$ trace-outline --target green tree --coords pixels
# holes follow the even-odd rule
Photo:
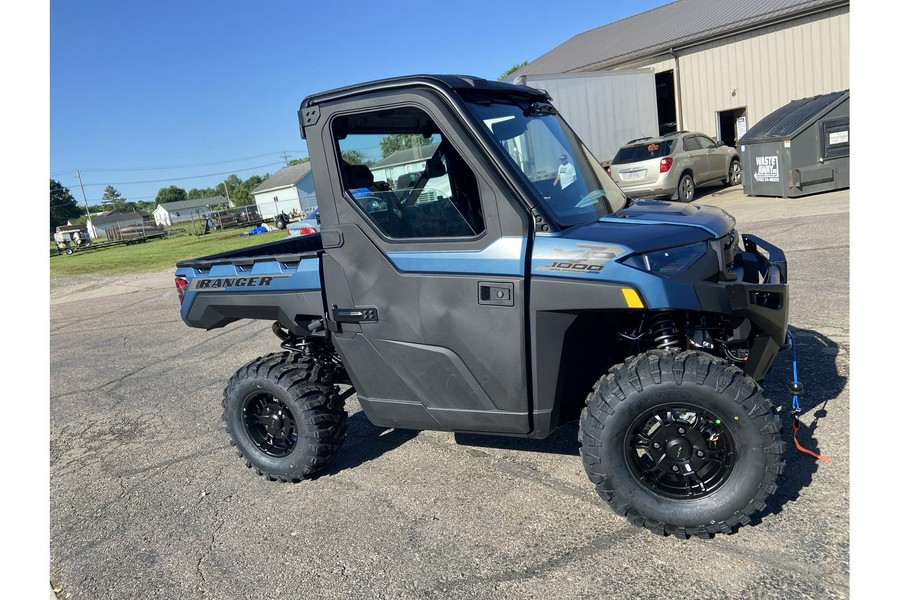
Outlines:
[[[126,203],[120,192],[115,187],[108,185],[105,189],[102,197],[101,202],[105,210],[116,210],[121,211],[126,210],[125,204]]]
[[[187,192],[187,199],[195,199],[211,197],[216,195],[219,193],[216,188],[205,188],[201,189],[193,188]]]
[[[234,174],[231,174],[221,183],[216,186],[215,191],[215,195],[220,195],[224,197],[229,198],[234,202],[234,197],[235,191],[239,189],[243,182],[239,177]]]
[[[136,211],[145,211],[149,213],[152,212],[155,207],[155,201],[147,201],[140,200],[136,201],[130,201],[126,203],[126,207],[129,207],[129,210],[132,209]]]
[[[309,156],[304,158],[291,160],[288,164],[287,166],[292,166],[304,163],[309,162]]]
[[[358,150],[345,150],[341,152],[341,153],[344,160],[349,164],[371,164],[371,161],[367,161],[366,157],[362,151]]]
[[[253,205],[254,201],[251,192],[268,178],[268,175],[264,178],[258,175],[253,175],[243,182],[234,190],[229,186],[231,201],[237,206],[242,206]]]
[[[498,77],[498,80],[502,81],[519,69],[527,65],[528,61],[526,60],[511,67]]]
[[[168,187],[160,189],[156,197],[156,203],[159,204],[178,201],[183,201],[187,199],[187,194],[184,189],[172,185]]]
[[[383,137],[380,142],[382,154],[382,158],[386,158],[398,151],[426,145],[431,142],[431,137],[426,138],[420,134],[395,134]]]
[[[64,225],[70,220],[77,220],[80,216],[84,215],[84,211],[78,207],[77,202],[68,189],[63,186],[56,180],[50,179],[49,207],[50,211],[50,232],[53,233],[58,226]]]

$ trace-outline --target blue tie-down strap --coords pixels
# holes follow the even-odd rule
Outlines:
[[[790,385],[790,390],[793,395],[792,406],[793,437],[796,448],[800,451],[811,455],[816,458],[825,462],[831,462],[830,458],[820,455],[801,446],[797,438],[797,434],[800,427],[799,415],[801,411],[799,398],[804,392],[803,384],[799,381],[798,372],[798,363],[796,353],[796,347],[792,333],[788,330],[787,335],[790,340],[792,355],[793,379]]]

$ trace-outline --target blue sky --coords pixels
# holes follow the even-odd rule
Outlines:
[[[562,3],[458,0],[452,3],[396,1],[383,2],[213,1],[160,1],[144,3],[102,0],[58,1],[50,3],[50,131],[50,177],[67,186],[81,205],[84,200],[75,170],[80,172],[89,204],[98,203],[106,186],[111,184],[129,200],[153,200],[160,188],[175,185],[186,190],[216,185],[232,173],[243,179],[255,174],[275,173],[288,159],[306,156],[306,146],[299,136],[297,110],[305,95],[349,84],[392,76],[427,72],[468,74],[493,79],[517,63],[536,58],[582,32],[668,3],[664,0],[647,0],[620,2],[578,1]]]

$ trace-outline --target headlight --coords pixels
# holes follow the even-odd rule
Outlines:
[[[635,255],[628,258],[623,263],[632,267],[662,275],[675,275],[688,269],[698,260],[708,252],[708,245],[705,241],[688,245]]]

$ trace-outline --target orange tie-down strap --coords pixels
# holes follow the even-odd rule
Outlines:
[[[797,416],[795,414],[793,417],[794,441],[795,445],[798,450],[813,456],[814,457],[825,462],[831,462],[831,459],[825,456],[820,455],[805,448],[801,446],[797,438],[797,434],[799,430],[800,426],[800,422]]]

